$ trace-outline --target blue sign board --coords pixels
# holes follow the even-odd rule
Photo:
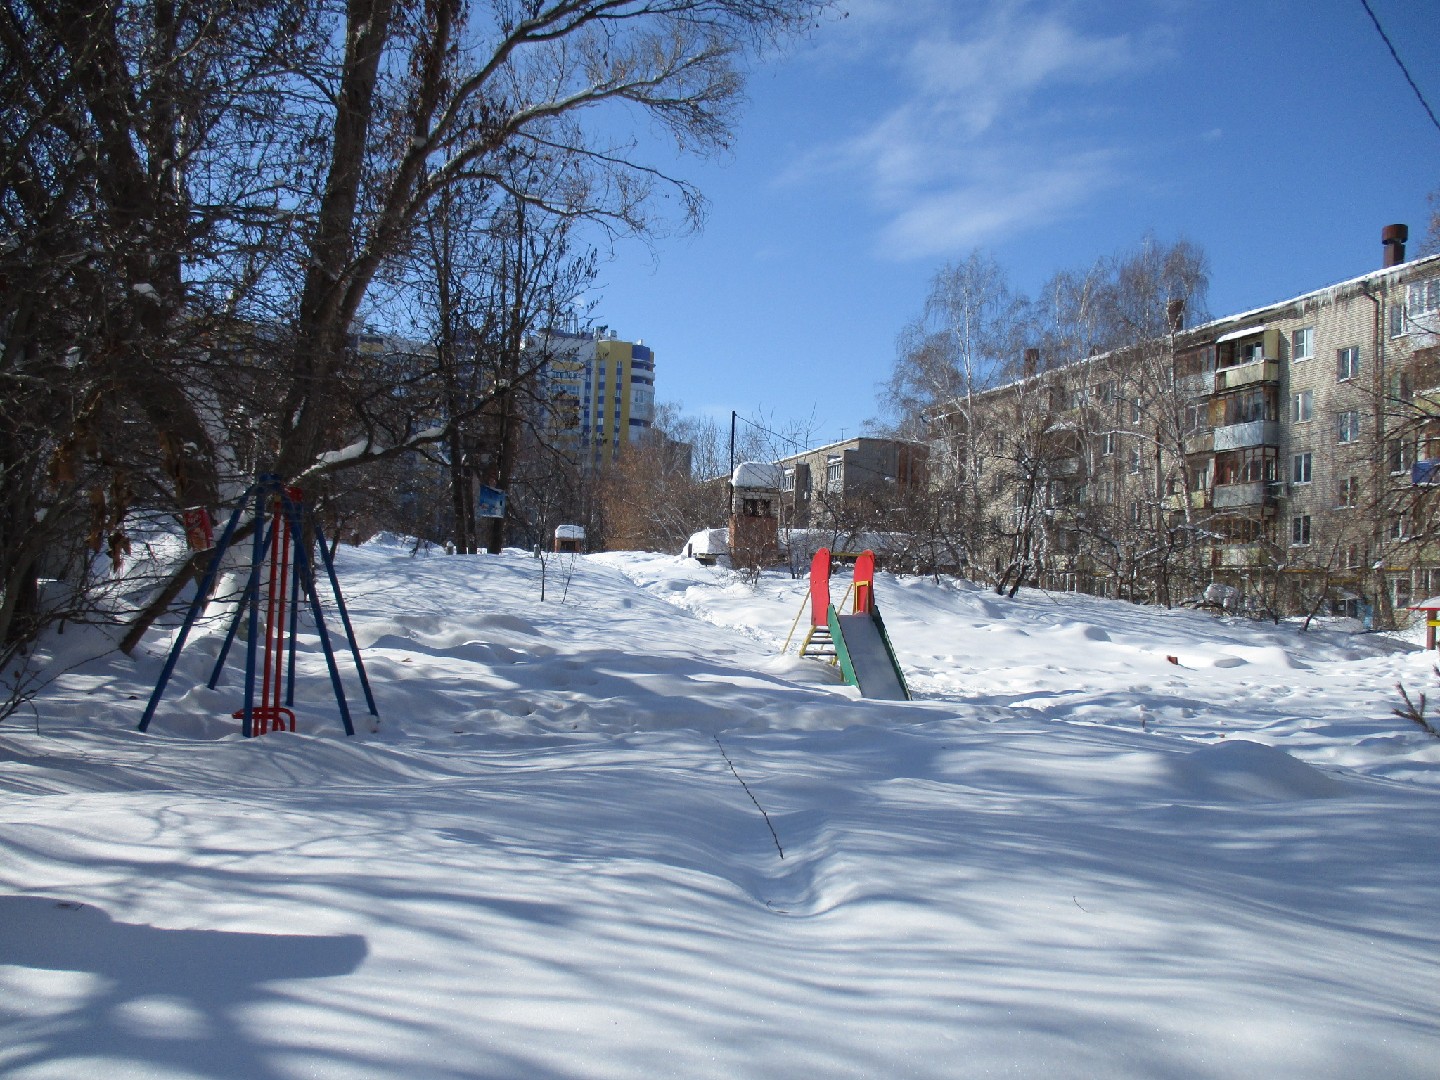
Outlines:
[[[477,517],[492,518],[503,518],[505,514],[505,506],[506,494],[501,490],[482,485],[479,489],[476,510]]]

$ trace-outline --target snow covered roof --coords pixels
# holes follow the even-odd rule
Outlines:
[[[782,471],[778,465],[766,462],[743,462],[736,466],[732,479],[733,486],[738,489],[760,489],[777,490],[781,489]]]
[[[1267,328],[1264,323],[1259,325],[1247,327],[1229,332],[1220,336],[1215,339],[1217,344],[1257,334],[1264,332]]]
[[[728,554],[728,530],[724,528],[702,530],[692,535],[687,542],[686,547],[687,552],[694,555],[707,554]]]
[[[555,531],[555,538],[563,540],[581,540],[585,539],[586,533],[584,526],[574,525],[559,525]]]

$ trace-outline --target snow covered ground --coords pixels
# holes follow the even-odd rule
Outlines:
[[[865,702],[822,663],[778,655],[806,583],[768,574],[752,590],[722,571],[664,556],[621,554],[549,559],[543,604],[537,559],[422,556],[383,542],[340,552],[339,570],[383,719],[377,732],[344,737],[313,635],[307,638],[297,702],[301,732],[242,741],[227,714],[240,705],[239,665],[206,690],[220,630],[192,637],[149,734],[134,731],[169,645],[158,631],[131,661],[73,630],[55,641],[52,685],[0,729],[0,1072],[12,1078],[743,1078],[930,1077],[1277,1078],[1436,1077],[1440,1051],[1439,907],[1440,742],[1392,715],[1395,682],[1433,687],[1432,658],[1384,637],[1312,632],[1035,592],[1008,601],[966,584],[880,576],[876,592],[916,702]]]

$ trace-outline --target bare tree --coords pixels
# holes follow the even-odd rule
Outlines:
[[[972,535],[972,543],[986,531],[985,493],[993,449],[977,421],[979,399],[1019,374],[1016,362],[1023,347],[1028,303],[1012,292],[996,260],[976,250],[962,263],[947,266],[935,275],[921,315],[901,333],[893,372],[886,388],[887,410],[894,419],[893,429],[900,437],[931,439],[939,448],[930,455],[930,483],[955,519],[953,529]]]

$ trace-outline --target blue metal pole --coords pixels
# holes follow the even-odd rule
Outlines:
[[[264,558],[265,510],[266,496],[278,485],[278,478],[272,474],[263,474],[257,484],[255,518],[257,523],[252,548],[252,568],[247,593],[247,602],[250,606],[249,614],[242,730],[243,737],[253,737],[254,683],[259,632],[258,619],[258,587],[259,569]]]
[[[338,581],[332,558],[317,521],[315,525],[317,544],[330,581],[337,606],[367,702],[370,714],[378,718],[378,712],[348,613]]]
[[[220,565],[231,541],[252,488],[246,491],[237,504],[215,548],[210,562],[190,606],[138,727],[139,732],[146,732],[175,668],[181,651],[199,613],[207,600],[214,583]]]
[[[268,555],[274,536],[272,528],[265,537],[259,561],[252,564],[250,576],[215,663],[208,685],[209,689],[215,689],[241,622],[250,611],[252,591],[258,596],[258,576],[264,560]],[[265,532],[265,518],[256,522],[256,536]]]
[[[300,568],[302,584],[310,600],[312,611],[346,734],[352,737],[355,732],[335,657],[324,622],[323,614],[320,606],[309,556],[303,544],[296,548],[297,564]],[[299,529],[299,516],[293,505],[286,500],[286,511],[292,522],[292,529]]]

